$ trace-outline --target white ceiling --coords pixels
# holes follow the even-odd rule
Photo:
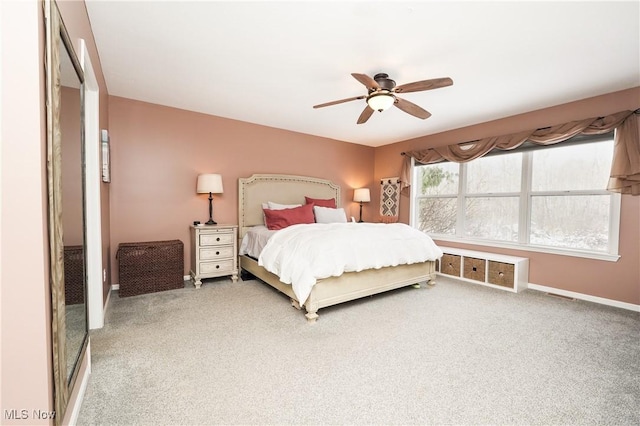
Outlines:
[[[370,146],[378,146],[624,89],[640,86],[640,1],[613,2],[543,1],[524,2],[450,1],[256,1],[87,1],[87,7],[108,89],[108,94]],[[422,121],[395,108],[373,115],[366,124],[355,124],[365,105],[365,99],[313,110],[312,105],[366,94],[366,88],[350,75],[354,72],[372,75],[384,71],[399,84],[434,78],[451,77],[455,85],[434,90],[400,95],[432,113],[430,118]]]

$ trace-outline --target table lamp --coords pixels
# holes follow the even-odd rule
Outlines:
[[[360,204],[360,218],[358,222],[361,223],[363,222],[362,217],[362,206],[363,202],[370,202],[370,192],[368,188],[360,188],[354,190],[354,196],[353,201],[355,202],[359,202]]]
[[[198,175],[197,182],[197,193],[209,193],[209,220],[204,224],[209,225],[216,225],[217,223],[213,220],[212,215],[212,201],[213,199],[212,194],[214,193],[219,194],[223,193],[223,188],[222,179],[220,174],[202,174]]]

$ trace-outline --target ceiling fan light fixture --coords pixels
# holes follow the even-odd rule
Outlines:
[[[383,92],[379,93],[375,93],[371,95],[367,98],[367,105],[374,110],[381,112],[387,109],[393,105],[395,101],[395,97],[388,92]]]
[[[371,117],[376,110],[381,112],[393,106],[408,114],[423,120],[430,117],[431,113],[411,102],[396,96],[397,93],[402,93],[417,92],[435,89],[453,85],[453,80],[448,77],[417,81],[397,86],[395,81],[389,78],[386,73],[378,73],[372,78],[365,74],[354,73],[350,74],[359,82],[367,88],[367,95],[358,96],[325,103],[313,106],[313,108],[320,108],[356,100],[366,99],[367,105],[361,113],[356,124],[363,124]]]

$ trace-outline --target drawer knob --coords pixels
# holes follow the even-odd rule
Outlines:
[[[220,240],[219,236],[217,239],[216,237],[216,241],[220,241]]]
[[[475,273],[477,271],[477,267],[474,266],[472,269]]]
[[[218,251],[217,250],[216,255],[219,255],[221,253]]]
[[[499,272],[498,274],[501,278],[502,276],[503,278],[504,274],[503,272]]]
[[[216,269],[219,269],[220,267],[220,265],[216,265]]]

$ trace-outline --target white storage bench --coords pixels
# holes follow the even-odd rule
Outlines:
[[[435,267],[438,273],[449,275],[470,282],[513,292],[519,292],[528,287],[528,278],[529,260],[525,258],[446,247],[440,247],[445,254]]]

